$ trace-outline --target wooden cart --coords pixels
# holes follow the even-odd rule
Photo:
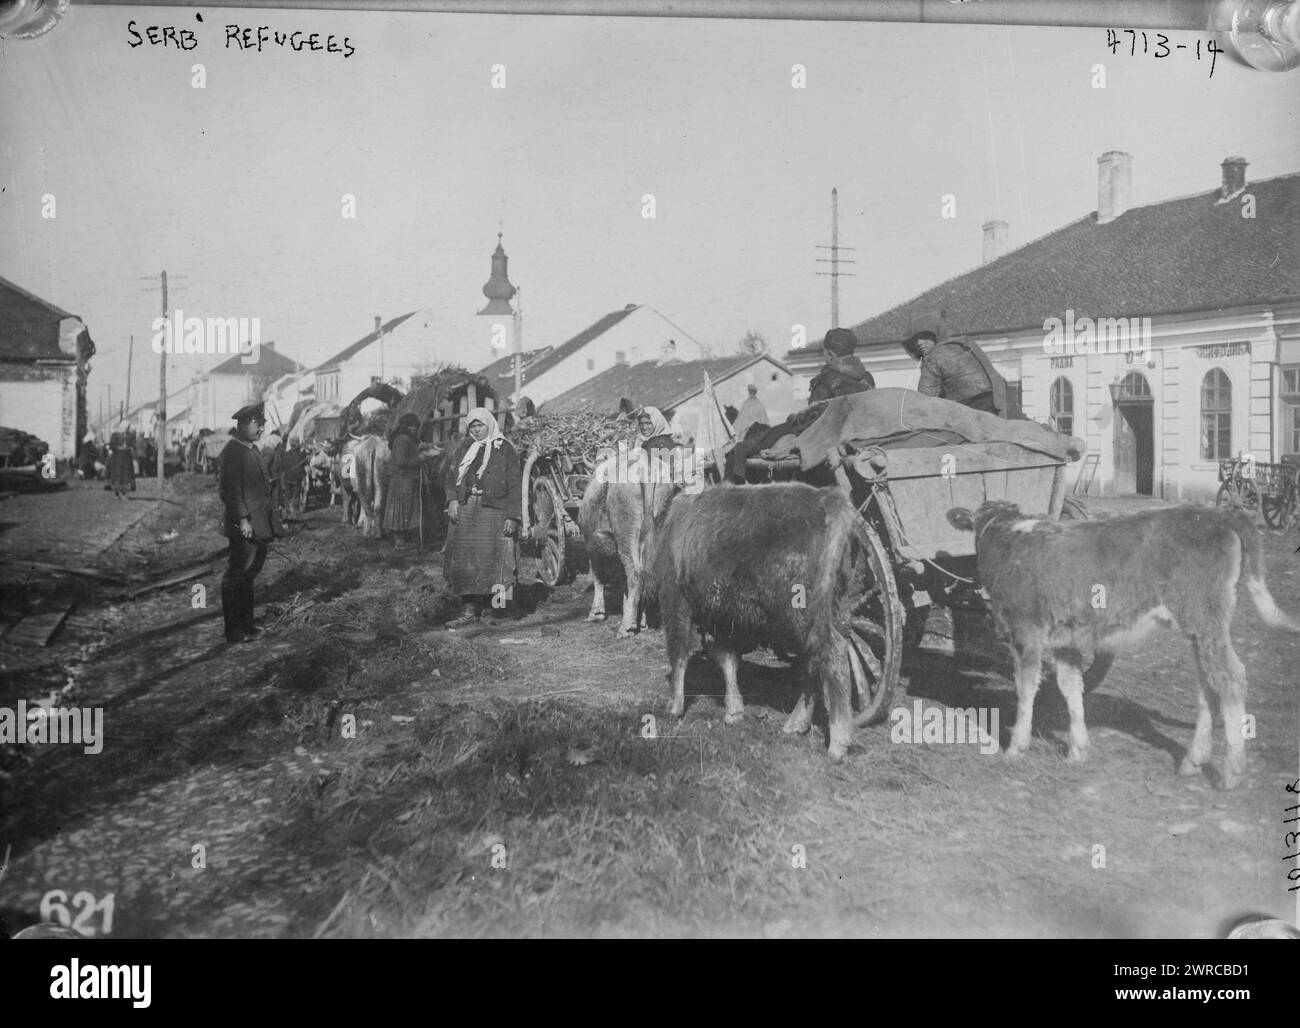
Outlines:
[[[594,470],[595,456],[573,455],[558,449],[529,451],[521,455],[524,522],[520,534],[520,555],[525,563],[533,563],[535,579],[550,587],[566,584],[588,569],[589,564],[577,518],[582,497]]]
[[[865,589],[841,630],[849,644],[852,677],[855,684],[855,723],[861,725],[883,720],[899,678],[907,629],[930,604],[983,611],[987,609],[975,579],[975,536],[952,527],[946,515],[955,506],[975,510],[987,499],[1015,502],[1026,514],[1087,518],[1087,510],[1077,498],[1065,496],[1065,461],[1006,442],[888,449],[842,443],[834,456],[808,471],[801,471],[799,457],[775,461],[754,457],[746,462],[746,479],[752,483],[797,479],[817,486],[838,485],[849,497],[862,518],[869,570]]]

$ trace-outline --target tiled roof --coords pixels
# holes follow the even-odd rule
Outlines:
[[[295,369],[296,363],[273,349],[270,344],[261,344],[257,363],[243,364],[242,355],[236,354],[212,369],[208,374],[245,375],[254,375],[275,378]]]
[[[377,340],[379,336],[379,331],[372,331],[318,366],[315,371],[331,370],[354,356],[364,348]],[[382,332],[387,334],[417,313],[413,311],[397,317],[382,325]]]
[[[534,380],[616,325],[640,307],[635,304],[629,304],[623,309],[607,314],[570,339],[551,350],[525,369],[524,380],[529,381]],[[503,372],[498,373],[503,377],[513,375],[513,365],[507,363]],[[500,360],[489,367],[501,364]],[[483,369],[486,375],[488,369]]]
[[[513,366],[514,354],[510,353],[481,369],[478,373],[489,380],[500,378],[513,378]],[[531,364],[536,362],[551,353],[554,347],[548,346],[529,351],[525,351],[522,355],[522,369],[526,374]]]
[[[15,360],[46,360],[73,361],[75,357],[59,348],[59,324],[63,319],[75,316],[25,290],[6,279],[0,278],[0,358]]]
[[[1300,173],[1246,184],[1245,192],[1254,195],[1256,217],[1244,218],[1240,197],[1218,205],[1219,190],[1130,209],[1110,223],[1097,225],[1095,212],[852,327],[861,344],[896,344],[905,337],[912,312],[944,307],[948,327],[953,333],[994,334],[1042,326],[1047,317],[1064,318],[1068,308],[1078,317],[1127,317],[1275,302],[1300,296]],[[818,349],[819,344],[795,352]]]
[[[667,411],[699,391],[703,385],[703,375],[707,372],[714,384],[765,358],[763,355],[732,355],[723,358],[661,364],[651,361],[630,365],[616,365],[543,404],[541,411],[547,413],[573,413],[577,412],[618,413],[621,399],[627,398],[635,407],[650,405]]]

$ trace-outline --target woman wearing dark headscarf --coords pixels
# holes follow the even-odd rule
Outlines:
[[[421,512],[421,471],[423,460],[418,443],[419,419],[415,414],[408,413],[401,416],[389,439],[390,455],[389,472],[382,526],[385,531],[391,533],[396,547],[403,548],[419,533]]]
[[[108,467],[110,483],[116,497],[126,499],[125,493],[135,490],[135,480],[133,460],[134,456],[128,435],[126,423],[122,423],[110,438],[110,455]]]
[[[514,587],[516,570],[515,545],[522,519],[520,464],[514,447],[505,439],[491,412],[479,406],[467,414],[467,437],[455,447],[447,464],[444,485],[449,500],[447,514],[451,524],[445,548],[444,574],[449,590],[465,600],[465,612],[446,626],[450,629],[460,628],[490,614],[492,597]]]

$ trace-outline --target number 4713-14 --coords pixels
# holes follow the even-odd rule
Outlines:
[[[101,901],[88,891],[77,892],[72,898],[70,904],[77,912],[74,920],[68,906],[68,893],[57,889],[46,892],[40,903],[40,915],[42,922],[56,921],[66,927],[70,927],[88,937],[93,937],[98,933],[90,921],[97,911],[101,916],[99,932],[105,935],[111,934],[114,910],[115,893],[108,893]]]

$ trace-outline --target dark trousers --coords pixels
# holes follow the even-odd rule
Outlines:
[[[240,631],[253,627],[254,607],[254,580],[266,560],[268,542],[235,535],[230,541],[227,569],[222,580],[222,605],[227,640]]]

